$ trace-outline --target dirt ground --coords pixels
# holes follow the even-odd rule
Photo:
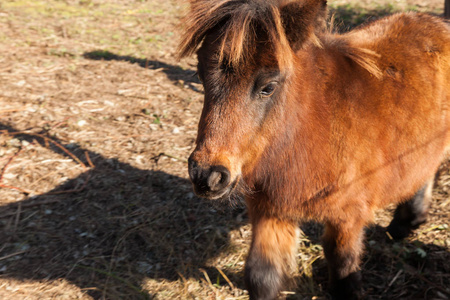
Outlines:
[[[249,243],[251,229],[244,208],[217,208],[194,196],[188,179],[186,161],[193,148],[202,102],[202,87],[195,75],[195,62],[193,58],[177,62],[175,52],[181,28],[180,19],[188,6],[177,0],[15,0],[0,1],[0,299],[248,299],[243,283],[243,267]],[[363,268],[364,284],[367,299],[450,299],[450,218],[449,214],[450,166],[448,161],[442,165],[436,183],[429,221],[410,238],[400,243],[390,242],[383,233],[392,213],[392,208],[379,212],[376,225],[368,228]],[[297,287],[285,293],[288,299],[328,299],[326,266],[319,241],[321,227],[316,224],[303,224],[298,254],[299,269],[295,276]],[[364,21],[397,11],[411,10],[442,14],[444,0],[401,1],[354,1],[336,0],[329,3],[339,26],[344,30]]]

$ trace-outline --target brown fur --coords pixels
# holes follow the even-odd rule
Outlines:
[[[190,169],[194,185],[204,180],[195,175],[202,172],[208,176],[211,166],[224,166],[229,172],[222,194],[209,198],[217,198],[230,193],[239,181],[245,182],[252,192],[246,198],[254,228],[253,242],[247,265],[246,278],[252,299],[265,299],[261,295],[267,291],[278,292],[290,257],[295,249],[291,232],[292,224],[305,218],[325,222],[324,249],[330,268],[331,284],[336,288],[334,296],[344,298],[357,297],[359,258],[362,248],[362,229],[372,218],[375,209],[412,199],[419,199],[410,205],[421,205],[420,189],[432,178],[450,145],[449,127],[450,75],[450,28],[438,18],[423,14],[396,14],[342,35],[330,33],[323,29],[323,19],[326,12],[324,1],[312,0],[297,1],[227,0],[214,1],[198,0],[192,3],[192,11],[180,48],[180,56],[188,55],[198,49],[199,69],[205,88],[205,103],[199,126],[197,146],[190,159]],[[412,210],[412,218],[419,218],[426,210]],[[398,222],[411,227],[414,220],[403,219]],[[278,280],[269,280],[257,272],[265,272]],[[258,257],[266,257],[267,264],[257,265]],[[258,239],[262,231],[266,238]],[[274,242],[281,237],[283,242]]]

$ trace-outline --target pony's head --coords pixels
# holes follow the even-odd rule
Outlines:
[[[295,94],[290,83],[297,67],[295,52],[312,43],[320,44],[315,32],[323,29],[326,12],[326,2],[322,0],[288,1],[251,0],[194,0],[191,4],[191,12],[187,18],[187,27],[179,48],[180,57],[187,56],[197,51],[198,61],[198,74],[204,86],[205,94],[204,105],[198,128],[197,146],[189,158],[189,174],[197,195],[211,199],[228,197],[242,179],[251,185],[252,177],[255,167],[278,133],[281,119],[285,121],[288,108],[285,104],[290,94]]]

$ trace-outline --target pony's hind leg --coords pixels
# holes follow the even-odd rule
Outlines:
[[[283,221],[275,218],[260,217],[252,220],[253,229],[252,244],[246,263],[245,270],[245,280],[249,293],[250,299],[260,300],[265,299],[276,299],[287,279],[292,267],[295,265],[295,258],[296,244],[298,232],[297,224],[293,222]]]
[[[426,222],[429,203],[431,199],[434,180],[432,179],[427,182],[412,198],[405,202],[398,205],[395,211],[393,219],[387,229],[388,232],[393,239],[398,240],[402,239],[411,234],[413,230],[417,228],[422,224]]]

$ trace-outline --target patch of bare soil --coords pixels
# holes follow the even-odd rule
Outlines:
[[[195,59],[177,62],[174,56],[180,29],[180,18],[186,6],[177,1],[73,0],[60,1],[17,0],[0,2],[0,241],[0,299],[248,299],[243,284],[243,267],[250,240],[250,228],[244,209],[216,208],[193,195],[187,174],[186,160],[194,145],[197,124],[202,105],[202,87],[195,75]],[[380,212],[375,226],[368,229],[363,271],[368,299],[448,299],[450,295],[450,218],[448,212],[450,180],[449,163],[442,165],[437,179],[429,222],[420,228],[413,237],[401,243],[394,243],[386,239],[382,226],[388,225],[392,209]],[[326,268],[319,241],[320,225],[304,224],[298,255],[300,268],[295,277],[298,287],[286,294],[289,299],[326,299]],[[385,3],[374,4],[331,1],[332,11],[351,26],[360,21],[349,16],[365,14],[365,18],[412,7],[437,11],[439,6],[433,2],[396,2],[386,9]]]

